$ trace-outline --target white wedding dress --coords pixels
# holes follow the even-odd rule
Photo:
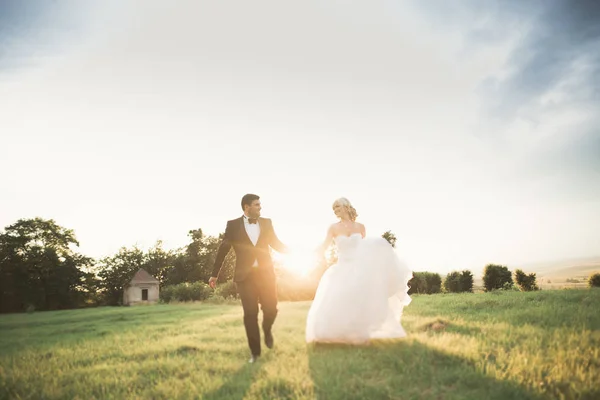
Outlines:
[[[406,333],[401,325],[400,320],[403,308],[411,302],[408,292],[408,282],[412,277],[412,271],[399,259],[392,246],[382,237],[362,238],[361,234],[357,233],[349,236],[338,236],[335,240],[338,250],[338,262],[327,270],[321,279],[307,318],[306,335],[306,342],[366,343],[371,339],[394,338],[406,337]]]

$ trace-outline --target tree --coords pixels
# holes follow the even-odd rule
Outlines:
[[[191,242],[185,247],[175,250],[165,250],[161,241],[157,241],[155,245],[146,252],[135,246],[129,249],[125,247],[121,248],[117,254],[111,257],[106,257],[100,261],[98,275],[101,279],[100,287],[105,304],[114,305],[120,304],[125,286],[141,267],[159,280],[161,288],[186,283],[207,282],[212,273],[214,262],[218,248],[223,238],[223,233],[218,237],[204,235],[201,228],[187,232]],[[235,260],[234,252],[230,252],[225,259],[220,276],[220,282],[226,282],[232,278]]]
[[[204,235],[201,229],[196,229],[188,232],[191,242],[183,249],[177,253],[167,280],[169,284],[177,284],[185,282],[196,282],[198,281],[207,282],[212,274],[214,263],[218,249],[223,239],[223,233],[217,237]],[[219,279],[220,282],[225,282],[231,279],[233,275],[235,260],[235,253],[231,250],[226,257],[222,266]]]
[[[167,284],[167,278],[170,272],[174,267],[175,261],[177,257],[177,252],[170,250],[164,250],[162,241],[158,240],[153,247],[149,249],[145,255],[142,268],[144,268],[147,272],[153,276],[159,281],[161,285]]]
[[[445,291],[451,293],[458,293],[461,291],[460,288],[460,273],[457,271],[451,271],[445,278],[443,282],[443,286]]]
[[[396,236],[389,230],[382,234],[382,237],[388,241],[392,246],[393,247],[395,247],[397,240]]]
[[[484,286],[485,291],[489,291],[506,288],[508,286],[513,284],[511,271],[505,266],[498,265],[492,264],[487,264],[484,270],[484,274],[483,278]]]
[[[540,290],[536,282],[536,273],[531,273],[528,275],[524,273],[521,269],[517,269],[514,274],[516,283],[522,291],[531,291]]]
[[[60,226],[53,220],[35,219],[20,219],[16,223],[5,228],[4,232],[0,234],[0,312],[17,312],[32,308],[40,310],[67,309],[80,306],[85,302],[86,291],[94,275],[85,271],[93,265],[93,260],[78,253],[74,250],[79,244],[72,230]]]
[[[460,277],[460,283],[462,292],[467,292],[472,293],[473,291],[474,281],[474,277],[471,271],[467,270],[463,270]]]
[[[590,287],[600,287],[600,273],[595,273],[589,277],[588,283]]]
[[[413,278],[408,282],[409,288],[408,294],[433,294],[441,292],[441,287],[442,281],[441,277],[438,273],[424,272],[413,272]]]
[[[158,240],[146,253],[135,245],[131,248],[123,247],[119,250],[117,254],[101,259],[97,267],[100,280],[99,286],[103,303],[107,305],[121,305],[123,292],[125,288],[139,269],[143,269],[156,278],[162,287],[170,283],[180,255],[177,250],[164,250],[162,241]]]
[[[220,233],[219,237],[207,236],[203,242],[204,248],[199,264],[203,274],[203,281],[206,282],[211,276],[218,249],[224,237],[224,233]],[[219,282],[224,283],[230,281],[233,277],[235,266],[235,253],[232,249],[225,257],[219,276]]]
[[[100,270],[98,275],[101,279],[100,287],[105,304],[110,305],[118,305],[122,303],[123,290],[139,269],[145,266],[146,258],[142,250],[135,246],[130,249],[123,247],[114,256],[102,258],[99,264]]]
[[[469,292],[473,292],[473,286],[474,282],[472,273],[468,270],[463,270],[462,272],[454,271],[448,274],[444,280],[443,284],[446,292],[454,293]]]

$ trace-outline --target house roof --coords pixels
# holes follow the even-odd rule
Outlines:
[[[159,283],[159,281],[145,270],[143,269],[139,269],[136,273],[133,278],[130,282],[130,284],[139,283]]]

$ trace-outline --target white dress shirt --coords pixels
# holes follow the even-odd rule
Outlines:
[[[252,243],[256,246],[258,239],[260,235],[260,226],[258,222],[254,224],[250,224],[246,215],[244,215],[244,224],[246,232]],[[255,260],[253,266],[253,267],[257,267],[258,266],[258,262],[259,261]]]

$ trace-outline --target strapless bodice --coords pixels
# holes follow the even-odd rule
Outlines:
[[[350,235],[339,235],[334,239],[337,246],[338,255],[338,259],[345,259],[353,256],[359,244],[362,239],[362,235],[359,233],[354,233]]]

